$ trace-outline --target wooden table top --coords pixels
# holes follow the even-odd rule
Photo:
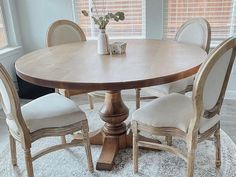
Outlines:
[[[98,55],[97,50],[96,41],[91,41],[62,45],[38,50],[28,54],[18,59],[15,64],[17,74],[23,79],[34,84],[48,87],[59,88],[89,90],[114,90],[129,89],[149,86],[167,83],[181,79],[195,74],[202,62],[206,59],[207,55],[205,51],[198,47],[193,45],[179,43],[174,41],[170,41],[137,39],[138,40],[127,40],[127,45],[126,54],[122,55]]]

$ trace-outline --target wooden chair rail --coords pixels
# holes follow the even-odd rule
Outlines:
[[[72,147],[77,146],[78,146],[78,143],[66,143],[64,144],[54,145],[54,146],[44,149],[38,152],[34,155],[33,155],[32,159],[33,161],[49,153],[63,149]]]
[[[156,149],[160,150],[164,150],[174,154],[180,157],[187,162],[187,157],[186,153],[185,153],[178,149],[167,145],[154,143],[150,142],[138,141],[138,146],[148,148]]]

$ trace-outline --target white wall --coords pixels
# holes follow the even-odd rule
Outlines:
[[[16,60],[24,54],[23,49],[22,47],[19,47],[15,48],[8,52],[3,55],[0,55],[0,62],[6,69],[10,75],[14,83],[16,83],[16,87],[17,86],[17,82],[15,70],[15,64],[14,64]]]
[[[24,51],[27,53],[36,49],[43,48],[45,45],[45,38],[47,30],[50,24],[55,21],[59,19],[66,19],[73,20],[73,11],[72,0],[15,0],[18,13],[20,26],[23,45],[24,47]]]
[[[163,35],[163,7],[164,3],[163,0],[146,0],[146,38],[149,39],[162,39]]]

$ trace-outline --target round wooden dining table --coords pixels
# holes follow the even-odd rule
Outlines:
[[[37,85],[55,88],[78,90],[90,92],[100,90],[106,90],[104,105],[101,108],[99,113],[101,118],[105,123],[101,130],[91,134],[90,140],[91,144],[97,144],[102,145],[102,149],[101,154],[96,166],[97,170],[112,170],[114,159],[120,149],[132,146],[132,135],[127,134],[127,127],[124,121],[128,118],[129,111],[122,99],[121,94],[121,90],[139,88],[169,83],[195,74],[198,70],[202,62],[206,59],[207,55],[205,51],[197,46],[189,44],[179,43],[175,41],[161,40],[154,40],[138,39],[136,40],[126,40],[127,46],[126,53],[121,55],[101,55],[97,54],[97,50],[96,41],[89,41],[62,45],[41,49],[25,55],[16,61],[15,66],[18,76],[24,80]]]

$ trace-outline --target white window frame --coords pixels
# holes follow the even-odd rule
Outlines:
[[[234,30],[233,26],[234,22],[236,19],[236,3],[234,3],[233,9],[232,13],[233,13],[230,24],[231,24],[230,33],[231,36],[236,36],[236,35],[233,30]],[[168,14],[164,11],[166,6],[167,6],[167,1],[165,1],[163,0],[164,5],[163,6],[163,22],[164,22],[162,27],[163,31],[163,35],[165,32],[165,28],[164,30],[165,26],[164,25],[166,17],[167,16],[164,16]],[[211,44],[210,48],[214,48],[218,46],[220,42],[223,42],[218,40],[212,40],[211,38]],[[232,0],[235,2],[236,2],[236,0]],[[164,35],[163,36],[164,38]]]
[[[17,17],[15,4],[14,0],[0,0],[0,2],[2,9],[2,13],[5,26],[6,30],[7,39],[8,43],[6,47],[0,48],[0,57],[3,53],[4,54],[19,48],[21,47],[20,33],[19,31],[16,17]]]
[[[134,36],[130,37],[126,36],[122,37],[122,36],[120,37],[116,37],[112,36],[110,37],[109,35],[109,39],[145,39],[146,37],[146,10],[147,10],[146,7],[146,0],[142,0],[142,19],[145,20],[142,26],[142,36]],[[77,11],[75,5],[75,0],[72,0],[73,6],[73,14],[74,22],[79,23],[79,19],[76,14]],[[89,40],[94,40],[98,38],[94,36],[92,37],[86,37],[88,41]],[[94,23],[91,23],[91,26],[94,26]]]

